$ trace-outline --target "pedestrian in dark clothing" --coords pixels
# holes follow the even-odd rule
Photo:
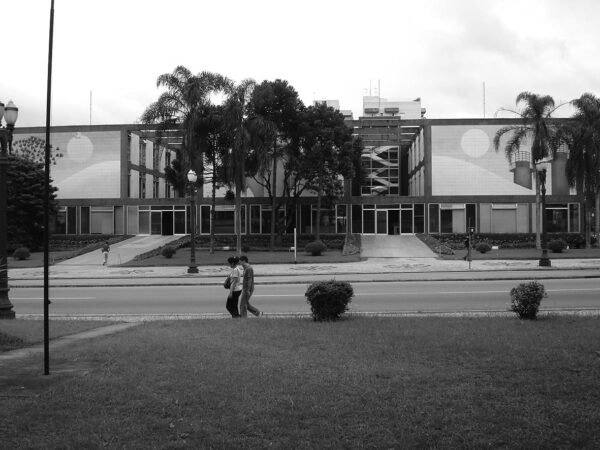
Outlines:
[[[247,317],[247,313],[248,311],[257,317],[262,315],[262,312],[250,304],[249,301],[254,291],[254,274],[253,267],[249,263],[247,256],[244,255],[240,257],[240,263],[243,268],[243,274],[242,293],[240,299],[240,313],[241,317]]]
[[[465,259],[465,262],[470,255],[470,239],[467,237],[464,242],[464,245],[467,250],[467,252],[463,258],[464,261]]]

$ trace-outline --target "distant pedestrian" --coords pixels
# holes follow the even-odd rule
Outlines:
[[[231,269],[229,276],[230,285],[229,292],[226,304],[226,308],[233,318],[240,317],[238,306],[238,302],[242,292],[243,274],[243,267],[239,266],[239,257],[229,257],[227,261]]]
[[[108,256],[110,249],[110,247],[108,241],[105,241],[103,245],[102,246],[101,250],[103,257],[103,261],[102,265],[107,265],[108,260]]]
[[[466,237],[464,243],[464,245],[467,250],[467,252],[463,258],[465,261],[470,257],[470,250],[471,252],[470,245],[470,241],[469,237]]]
[[[257,317],[262,315],[262,312],[250,304],[249,301],[254,291],[254,272],[253,268],[249,263],[247,256],[244,255],[240,257],[240,263],[243,268],[243,274],[242,293],[240,299],[240,317],[247,317],[247,310]]]

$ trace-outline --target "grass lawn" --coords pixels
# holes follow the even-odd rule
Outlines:
[[[316,323],[306,319],[265,319],[150,322],[117,334],[76,343],[50,355],[52,376],[42,376],[38,361],[26,360],[3,366],[0,379],[2,444],[5,448],[354,448],[485,448],[600,448],[600,319],[596,317],[545,316],[536,321],[520,321],[515,318],[383,318],[350,316],[337,323]]]
[[[14,320],[0,320],[0,352],[28,346],[43,342],[44,338],[44,323],[40,320],[28,320],[16,319]],[[51,320],[49,328],[49,335],[51,339],[76,333],[96,328],[113,323],[108,321],[104,322],[95,321],[73,320],[59,321]]]

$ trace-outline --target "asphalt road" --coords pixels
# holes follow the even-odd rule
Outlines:
[[[50,291],[50,314],[66,315],[107,314],[179,314],[203,314],[224,313],[227,291],[219,286],[198,286],[52,287]],[[350,311],[363,312],[447,312],[508,311],[510,299],[509,290],[519,283],[513,280],[482,281],[435,281],[354,283],[355,296],[350,306]],[[542,280],[549,296],[543,300],[541,309],[554,310],[600,309],[600,279],[596,278],[574,279]],[[251,303],[266,313],[307,313],[309,309],[304,294],[308,284],[258,285]],[[11,288],[9,295],[17,314],[43,314],[42,287],[28,288]]]

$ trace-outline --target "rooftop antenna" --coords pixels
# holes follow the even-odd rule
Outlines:
[[[486,97],[485,86],[485,80],[483,83],[483,116],[485,119],[486,115],[486,102],[485,95]]]

